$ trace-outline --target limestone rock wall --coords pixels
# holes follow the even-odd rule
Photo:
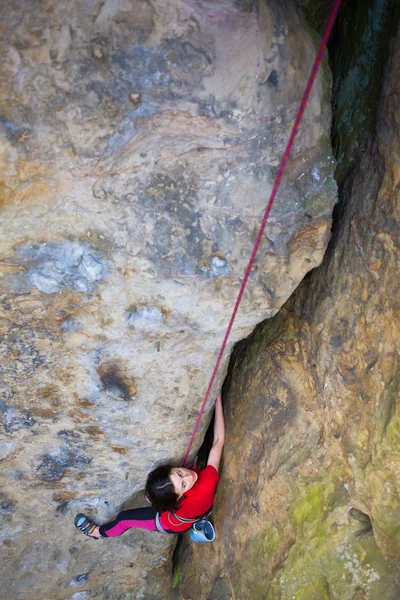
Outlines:
[[[399,124],[400,38],[398,34],[388,62],[374,134],[359,166],[345,184],[338,226],[322,266],[311,273],[277,315],[256,329],[247,341],[239,343],[234,353],[225,396],[228,437],[214,517],[218,539],[212,546],[188,545],[176,570],[177,591],[181,598],[297,600],[395,600],[400,596],[399,407],[400,372],[399,321],[400,300],[399,189]]]
[[[104,543],[85,539],[73,529],[73,518],[80,510],[105,523],[123,506],[144,501],[140,494],[148,471],[160,462],[182,460],[240,282],[314,56],[314,45],[292,2],[250,2],[186,0],[74,0],[67,2],[16,0],[0,5],[0,209],[1,495],[1,596],[9,599],[162,598],[169,586],[172,539],[138,532]],[[332,208],[337,198],[330,144],[329,74],[326,65],[318,77],[286,177],[230,342],[246,337],[257,322],[276,313],[309,270],[320,263],[329,238]],[[228,351],[217,384],[222,382],[228,359]]]

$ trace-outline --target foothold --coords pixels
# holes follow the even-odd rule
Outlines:
[[[275,70],[276,69],[272,70],[266,81],[266,83],[274,87],[278,87],[279,80],[277,71]]]
[[[94,57],[99,59],[103,59],[104,57],[104,53],[102,48],[100,44],[95,44],[92,49]]]
[[[71,585],[75,586],[80,585],[82,585],[86,583],[88,579],[89,575],[89,573],[82,573],[76,577],[71,581]]]
[[[370,517],[365,513],[354,507],[350,507],[348,510],[349,516],[358,521],[365,524],[366,525],[370,526],[371,530],[372,530],[372,523]]]
[[[107,363],[102,364],[97,370],[99,376],[105,390],[114,396],[116,399],[128,401],[135,395],[137,391],[133,380],[127,377],[120,365],[115,360]]]
[[[211,268],[212,272],[215,276],[219,276],[224,275],[228,273],[228,264],[226,260],[221,258],[217,256],[215,256],[211,261]]]
[[[62,502],[56,509],[56,515],[54,516],[58,517],[60,514],[63,515],[67,514],[69,507],[70,502],[68,501],[64,501],[66,502]]]
[[[141,94],[136,92],[132,92],[134,93],[130,93],[128,97],[133,106],[134,106],[135,110],[140,106],[141,102]]]

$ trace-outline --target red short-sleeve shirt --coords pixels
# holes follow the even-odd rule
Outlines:
[[[183,497],[179,502],[179,510],[173,512],[182,518],[195,518],[204,514],[212,507],[214,500],[215,488],[219,480],[219,476],[217,470],[212,465],[208,465],[205,469],[201,470],[197,469],[193,469],[198,475],[198,479],[194,485]],[[160,520],[162,527],[167,530],[181,532],[191,528],[192,524],[184,523],[180,523],[170,512],[166,511],[161,513]]]

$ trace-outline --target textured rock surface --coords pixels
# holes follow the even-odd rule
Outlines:
[[[81,509],[105,522],[142,487],[149,468],[162,461],[182,458],[254,238],[314,55],[313,43],[291,2],[237,2],[101,0],[40,3],[14,0],[0,6],[0,73],[1,313],[2,517],[2,593],[8,598],[161,598],[168,587],[172,539],[136,532],[105,544],[84,539],[73,529],[72,518]],[[326,70],[316,83],[288,172],[240,312],[232,341],[248,334],[256,323],[278,311],[307,271],[320,263],[329,237],[331,214],[336,195],[329,144],[329,77]]]
[[[334,76],[335,85],[332,91],[332,101],[335,108],[335,117],[333,121],[332,137],[334,141],[338,165],[335,175],[338,185],[342,186],[347,175],[359,160],[366,148],[370,133],[374,125],[375,115],[381,88],[382,72],[387,60],[389,47],[388,40],[395,35],[400,12],[400,6],[397,0],[385,0],[378,2],[371,0],[355,0],[340,14],[337,27],[331,41],[331,66]],[[310,4],[315,6],[317,3],[311,0]]]
[[[323,265],[307,277],[279,314],[256,329],[247,342],[241,342],[235,351],[227,387],[226,407],[228,436],[222,478],[217,496],[215,518],[218,540],[210,547],[189,546],[180,562],[177,577],[181,598],[297,600],[384,600],[395,600],[400,597],[399,406],[399,332],[400,291],[398,274],[400,266],[399,227],[399,147],[400,36],[386,70],[387,75],[380,102],[376,134],[353,178],[346,183],[340,225]]]

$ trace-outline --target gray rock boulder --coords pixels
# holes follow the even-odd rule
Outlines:
[[[42,4],[10,2],[0,8],[3,33],[1,40],[0,113],[1,212],[0,315],[2,370],[2,481],[6,509],[2,528],[4,583],[8,598],[75,598],[79,594],[116,599],[135,589],[135,598],[161,597],[169,578],[172,539],[136,532],[106,543],[83,539],[73,528],[73,516],[81,510],[105,522],[143,488],[147,472],[160,462],[182,460],[222,340],[251,249],[316,51],[292,3],[218,2],[96,0],[85,4],[75,1]],[[216,382],[220,387],[232,344],[250,333],[255,324],[276,312],[308,271],[320,263],[330,235],[331,212],[336,198],[330,142],[329,75],[326,66],[319,75]],[[198,447],[207,422],[206,417],[194,444]],[[156,584],[144,583],[150,572]]]

